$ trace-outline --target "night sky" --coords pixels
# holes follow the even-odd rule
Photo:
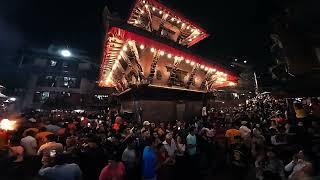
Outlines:
[[[51,1],[37,0],[8,0],[0,2],[0,55],[4,58],[17,54],[23,48],[47,48],[50,44],[67,46],[73,48],[86,51],[93,61],[99,63],[101,52],[104,31],[102,25],[102,12],[106,4],[112,12],[117,12],[123,19],[128,16],[133,0],[94,0],[90,1],[68,0],[57,0]],[[223,60],[226,64],[233,57],[245,60],[259,69],[270,62],[269,46],[270,44],[269,36],[271,29],[269,18],[272,13],[273,8],[269,1],[255,0],[247,0],[243,1],[235,0],[212,1],[204,0],[163,0],[164,4],[174,8],[191,20],[197,23],[211,34],[209,38],[200,42],[191,48],[195,52],[205,57]]]

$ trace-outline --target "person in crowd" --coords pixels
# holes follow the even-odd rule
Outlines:
[[[44,127],[40,127],[42,128],[39,128],[39,132],[37,133],[35,137],[37,141],[39,147],[43,144],[45,143],[45,139],[47,135],[54,134],[54,133],[47,131],[48,130]]]
[[[134,145],[134,141],[131,137],[127,142],[127,148],[123,151],[122,156],[122,161],[124,162],[126,169],[126,179],[137,179],[137,177],[139,174],[137,173],[138,169],[139,160],[137,156],[136,150],[134,149],[135,143]]]
[[[150,127],[150,125],[151,125],[149,121],[144,121],[143,123],[143,127],[141,129],[141,133],[142,133],[147,130],[149,131]]]
[[[120,154],[119,156],[117,151],[114,151],[111,156],[109,162],[107,166],[103,168],[100,174],[99,179],[100,180],[124,180],[125,176],[125,167],[123,163],[121,161]]]
[[[241,136],[236,136],[234,137],[235,143],[231,145],[230,149],[231,155],[231,167],[233,178],[233,179],[237,179],[242,180],[246,179],[248,171],[249,165],[249,152],[248,148],[244,145]]]
[[[61,154],[63,151],[63,145],[61,143],[57,143],[56,140],[56,136],[54,134],[50,134],[46,136],[44,140],[45,142],[45,144],[41,145],[37,153],[39,155],[45,155],[43,154],[47,155],[51,153],[50,152],[54,150],[56,153]]]
[[[70,154],[75,154],[77,150],[77,141],[76,137],[72,136],[70,136],[66,139],[66,143],[64,144],[66,144],[64,148],[64,152]]]
[[[303,151],[299,151],[298,153],[294,155],[292,161],[285,166],[285,171],[290,172],[292,173],[289,175],[289,179],[293,179],[292,178],[294,175],[305,167],[307,166],[311,166],[311,163],[305,159],[305,156]]]
[[[57,154],[54,156],[50,156],[44,155],[44,157],[42,161],[43,165],[39,172],[40,177],[41,177],[48,180],[81,180],[82,178],[82,172],[80,168],[77,164],[67,162],[67,156],[64,154]]]
[[[186,178],[184,174],[185,174],[184,171],[186,169],[185,160],[185,155],[186,147],[185,140],[179,135],[177,135],[176,140],[176,148],[177,146],[176,156],[175,161],[176,159],[176,172],[175,179],[184,179]]]
[[[234,124],[233,126],[228,129],[225,133],[225,137],[226,137],[228,141],[228,145],[231,145],[235,143],[234,137],[236,136],[240,136],[240,131],[238,130],[238,126]]]
[[[144,180],[156,180],[157,177],[156,172],[157,166],[157,162],[156,151],[155,153],[156,146],[155,139],[151,137],[147,139],[146,147],[144,149],[142,158],[143,160],[143,176]]]
[[[35,131],[31,130],[25,132],[25,137],[21,139],[21,140],[20,144],[24,147],[25,151],[25,156],[30,156],[28,157],[36,156],[37,154],[37,148],[38,148],[36,139],[34,138],[35,134]]]
[[[197,142],[196,133],[197,129],[195,127],[191,126],[189,130],[189,133],[187,137],[186,136],[186,141],[187,153],[188,157],[187,160],[188,166],[187,171],[188,173],[188,177],[192,178],[196,178],[197,176],[197,156],[196,158],[197,152]]]

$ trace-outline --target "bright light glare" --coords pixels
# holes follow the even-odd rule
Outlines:
[[[0,129],[7,130],[7,131],[10,130],[14,130],[15,128],[16,121],[11,121],[8,119],[2,119],[2,121],[0,123]]]
[[[10,101],[16,101],[16,98],[14,97],[9,98]]]
[[[66,49],[62,49],[64,50],[61,50],[61,55],[64,57],[70,57],[72,55],[70,51]]]

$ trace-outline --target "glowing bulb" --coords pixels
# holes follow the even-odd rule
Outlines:
[[[181,21],[179,20],[177,21],[178,25]]]
[[[246,59],[245,61],[242,62],[247,63]]]
[[[133,41],[129,40],[131,41],[128,41],[128,43],[131,47],[133,45]]]
[[[164,17],[166,18],[170,15],[167,14],[166,13]]]
[[[188,25],[186,29],[190,29],[190,25],[189,27]]]
[[[134,20],[134,24],[138,24],[140,22],[138,20]]]
[[[160,51],[160,55],[163,56],[164,55],[164,51]]]
[[[207,67],[205,67],[205,71],[208,71],[209,68]]]
[[[150,51],[153,52],[156,50],[153,48],[151,48]]]
[[[175,60],[179,60],[177,59],[180,57],[176,56],[174,58]]]
[[[204,65],[201,65],[200,68],[203,69],[204,69]]]
[[[155,11],[156,9],[157,8],[153,7],[152,10]]]
[[[195,31],[193,30],[195,29],[191,29],[191,32]]]
[[[162,11],[159,11],[160,16],[162,13]]]
[[[214,69],[211,71],[216,72],[216,69]]]
[[[173,16],[171,19],[172,22],[175,20]]]
[[[146,4],[145,7],[146,8],[150,7]]]
[[[144,50],[144,45],[142,43],[140,46],[141,51],[143,48]]]
[[[228,76],[225,72],[223,75],[223,76],[227,77]]]
[[[173,56],[169,53],[167,56],[169,59]]]
[[[143,0],[142,3],[145,3],[147,1]]]
[[[192,66],[196,63],[192,61],[190,64],[191,64]]]
[[[188,65],[190,62],[190,60],[187,59],[186,62]]]
[[[122,50],[125,51],[127,51],[128,50],[127,46],[123,46]]]
[[[0,123],[0,129],[7,130],[7,131],[10,130],[14,130],[15,128],[16,121],[12,121],[8,119],[2,119]]]
[[[119,61],[121,59],[121,55],[118,55],[117,59],[118,58]]]
[[[231,82],[229,82],[229,86],[235,86],[236,84],[237,83]]]
[[[144,14],[144,10],[139,11],[142,13],[140,14]]]
[[[182,27],[186,26],[185,25],[185,23],[182,23]]]

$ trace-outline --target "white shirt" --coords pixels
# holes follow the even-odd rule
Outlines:
[[[175,143],[173,139],[171,140],[171,144],[168,144],[167,141],[164,141],[163,143],[164,147],[168,153],[169,156],[172,157],[173,157],[176,150],[177,149]]]
[[[293,161],[292,161],[288,164],[285,166],[285,171],[289,172],[291,171],[293,172],[289,175],[289,179],[297,172],[301,170],[303,168],[309,164],[310,163],[301,159],[300,158],[296,164],[295,165]]]
[[[239,128],[239,129],[241,137],[243,138],[248,137],[250,136],[251,130],[247,127],[243,125]]]
[[[37,142],[35,138],[31,136],[27,136],[23,138],[22,137],[20,144],[24,147],[26,155],[30,156],[34,156],[37,155],[37,149],[36,151],[37,146]]]

